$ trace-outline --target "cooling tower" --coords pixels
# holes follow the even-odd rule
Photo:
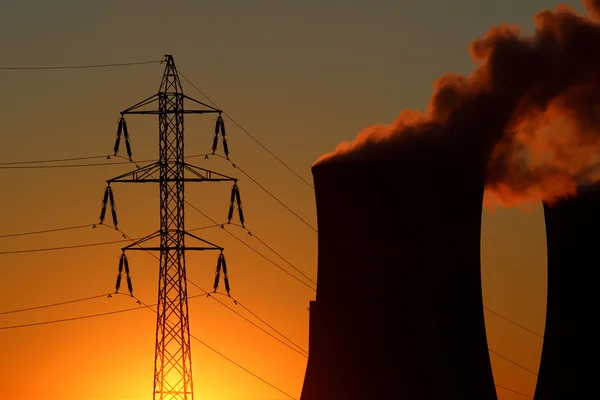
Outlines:
[[[548,284],[545,334],[535,400],[589,399],[598,398],[598,368],[597,363],[600,358],[600,351],[596,343],[600,335],[600,325],[596,319],[600,305],[598,270],[600,265],[600,185],[581,188],[577,197],[561,201],[553,206],[544,203],[548,259]]]
[[[318,279],[316,300],[310,304],[309,355],[301,400],[356,400],[379,399],[425,400],[455,399],[468,400],[494,400],[496,396],[488,351],[483,311],[480,266],[480,237],[484,174],[484,170],[442,162],[433,157],[415,157],[396,162],[345,161],[320,164],[313,167],[319,235],[318,240]]]

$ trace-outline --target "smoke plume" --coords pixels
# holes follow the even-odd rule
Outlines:
[[[549,201],[576,194],[576,186],[600,180],[600,0],[584,0],[587,17],[564,5],[537,13],[534,18],[535,31],[532,36],[521,35],[517,27],[506,25],[492,27],[489,32],[471,44],[470,52],[476,64],[474,72],[468,76],[444,75],[435,82],[435,91],[425,113],[404,110],[393,124],[367,127],[353,141],[340,144],[334,152],[322,156],[316,163],[329,163],[347,160],[392,159],[423,150],[425,155],[437,151],[452,152],[462,161],[485,163],[487,169],[486,188],[486,204],[511,206],[524,202],[544,200]]]

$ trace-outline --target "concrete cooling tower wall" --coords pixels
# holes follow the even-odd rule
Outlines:
[[[310,306],[309,356],[301,400],[356,400],[379,399],[432,400],[449,399],[474,400],[497,400],[490,362],[485,329],[480,270],[480,238],[484,173],[473,168],[436,165],[430,158],[398,162],[345,162],[321,164],[313,167],[319,232],[318,245],[318,285],[316,299]]]
[[[544,203],[548,258],[548,285],[545,335],[535,399],[542,400],[587,399],[599,398],[597,381],[599,369],[597,365],[600,355],[597,341],[600,336],[600,325],[596,319],[600,308],[600,289],[598,283],[598,271],[600,267],[600,184],[579,189],[578,197],[561,201],[553,206]]]

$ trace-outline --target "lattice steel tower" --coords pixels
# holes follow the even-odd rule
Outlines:
[[[220,110],[184,95],[178,73],[172,55],[165,55],[166,65],[158,93],[121,112],[114,152],[118,153],[121,136],[124,136],[127,153],[131,160],[131,149],[127,127],[124,118],[124,114],[147,114],[158,115],[159,129],[159,160],[155,162],[109,180],[105,193],[100,219],[102,224],[106,213],[106,206],[110,205],[115,229],[117,225],[115,205],[111,183],[121,182],[138,183],[154,182],[160,185],[160,229],[122,249],[116,288],[118,293],[123,269],[125,270],[129,292],[133,291],[129,274],[129,264],[124,251],[133,250],[160,251],[160,257],[154,377],[154,400],[193,400],[192,365],[189,323],[185,255],[185,250],[215,250],[220,252],[214,286],[216,292],[222,271],[227,292],[229,293],[229,284],[223,248],[185,231],[184,207],[185,209],[184,182],[229,181],[234,182],[228,219],[232,218],[234,202],[237,203],[240,219],[243,225],[243,217],[237,179],[188,164],[184,160],[184,114],[218,114],[213,145],[213,154],[216,148],[220,131],[226,156],[228,152],[223,121]],[[201,246],[185,246],[186,237],[200,242]],[[160,239],[160,246],[141,245],[153,239]],[[184,99],[192,102],[197,109],[184,109]],[[146,109],[148,105],[158,103],[158,109]]]

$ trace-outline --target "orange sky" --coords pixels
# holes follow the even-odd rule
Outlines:
[[[0,40],[4,53],[0,66],[108,63],[160,59],[166,51],[172,53],[179,69],[249,131],[309,181],[312,162],[343,140],[350,140],[365,126],[393,121],[401,109],[425,107],[435,78],[446,72],[468,73],[473,68],[466,48],[493,23],[510,22],[530,27],[534,11],[558,2],[537,0],[497,2],[455,1],[450,10],[445,1],[383,1],[376,11],[364,1],[340,9],[337,2],[309,2],[303,7],[265,0],[252,7],[235,0],[203,9],[194,2],[183,2],[175,9],[179,20],[165,22],[164,31],[154,31],[167,12],[162,3],[108,2],[101,7],[65,1],[63,9],[35,0],[7,6],[0,17]],[[20,400],[53,399],[150,399],[152,390],[155,318],[147,309],[78,321],[0,331],[0,397]],[[147,65],[114,69],[24,72],[0,71],[2,117],[0,162],[77,157],[110,154],[120,111],[157,91],[164,66]],[[536,332],[544,333],[546,266],[544,224],[540,205],[529,210],[507,209],[485,211],[481,237],[484,305]],[[3,190],[0,199],[0,235],[97,223],[105,180],[130,170],[129,164],[83,168],[29,169],[0,169]],[[58,251],[0,255],[0,312],[109,293],[114,287],[121,244]],[[197,232],[204,238],[225,247],[233,296],[304,349],[308,348],[308,304],[316,294],[217,228]],[[190,299],[191,331],[202,341],[294,397],[299,398],[306,360],[208,297]],[[238,178],[248,228],[312,279],[316,279],[317,235],[222,158],[197,159],[191,162]],[[232,160],[315,227],[314,193],[226,119]],[[286,397],[194,340],[192,348],[196,400],[237,400],[282,399]],[[151,185],[114,184],[121,230],[133,237],[142,237],[158,228],[158,187]],[[531,370],[537,370],[543,340],[486,311],[489,347]],[[136,302],[125,295],[23,313],[0,315],[0,327],[134,308]],[[118,232],[105,227],[0,239],[0,252],[120,240]],[[206,183],[186,186],[186,200],[220,222],[226,219],[230,185]],[[147,254],[133,251],[129,257],[135,295],[150,305],[156,301],[157,261]],[[157,154],[156,120],[148,116],[127,117],[135,159],[154,159]],[[536,377],[492,354],[496,383],[532,396]],[[186,119],[186,154],[210,151],[214,117],[192,116]],[[206,290],[211,288],[217,254],[188,254],[188,278]],[[229,230],[293,274],[291,267],[238,227]],[[203,216],[188,207],[186,225],[188,229],[211,224]],[[262,324],[222,295],[219,299],[258,324]],[[499,388],[499,400],[523,399]],[[184,81],[186,95],[206,100]],[[189,295],[202,293],[191,285]],[[182,38],[173,43],[168,35]]]

